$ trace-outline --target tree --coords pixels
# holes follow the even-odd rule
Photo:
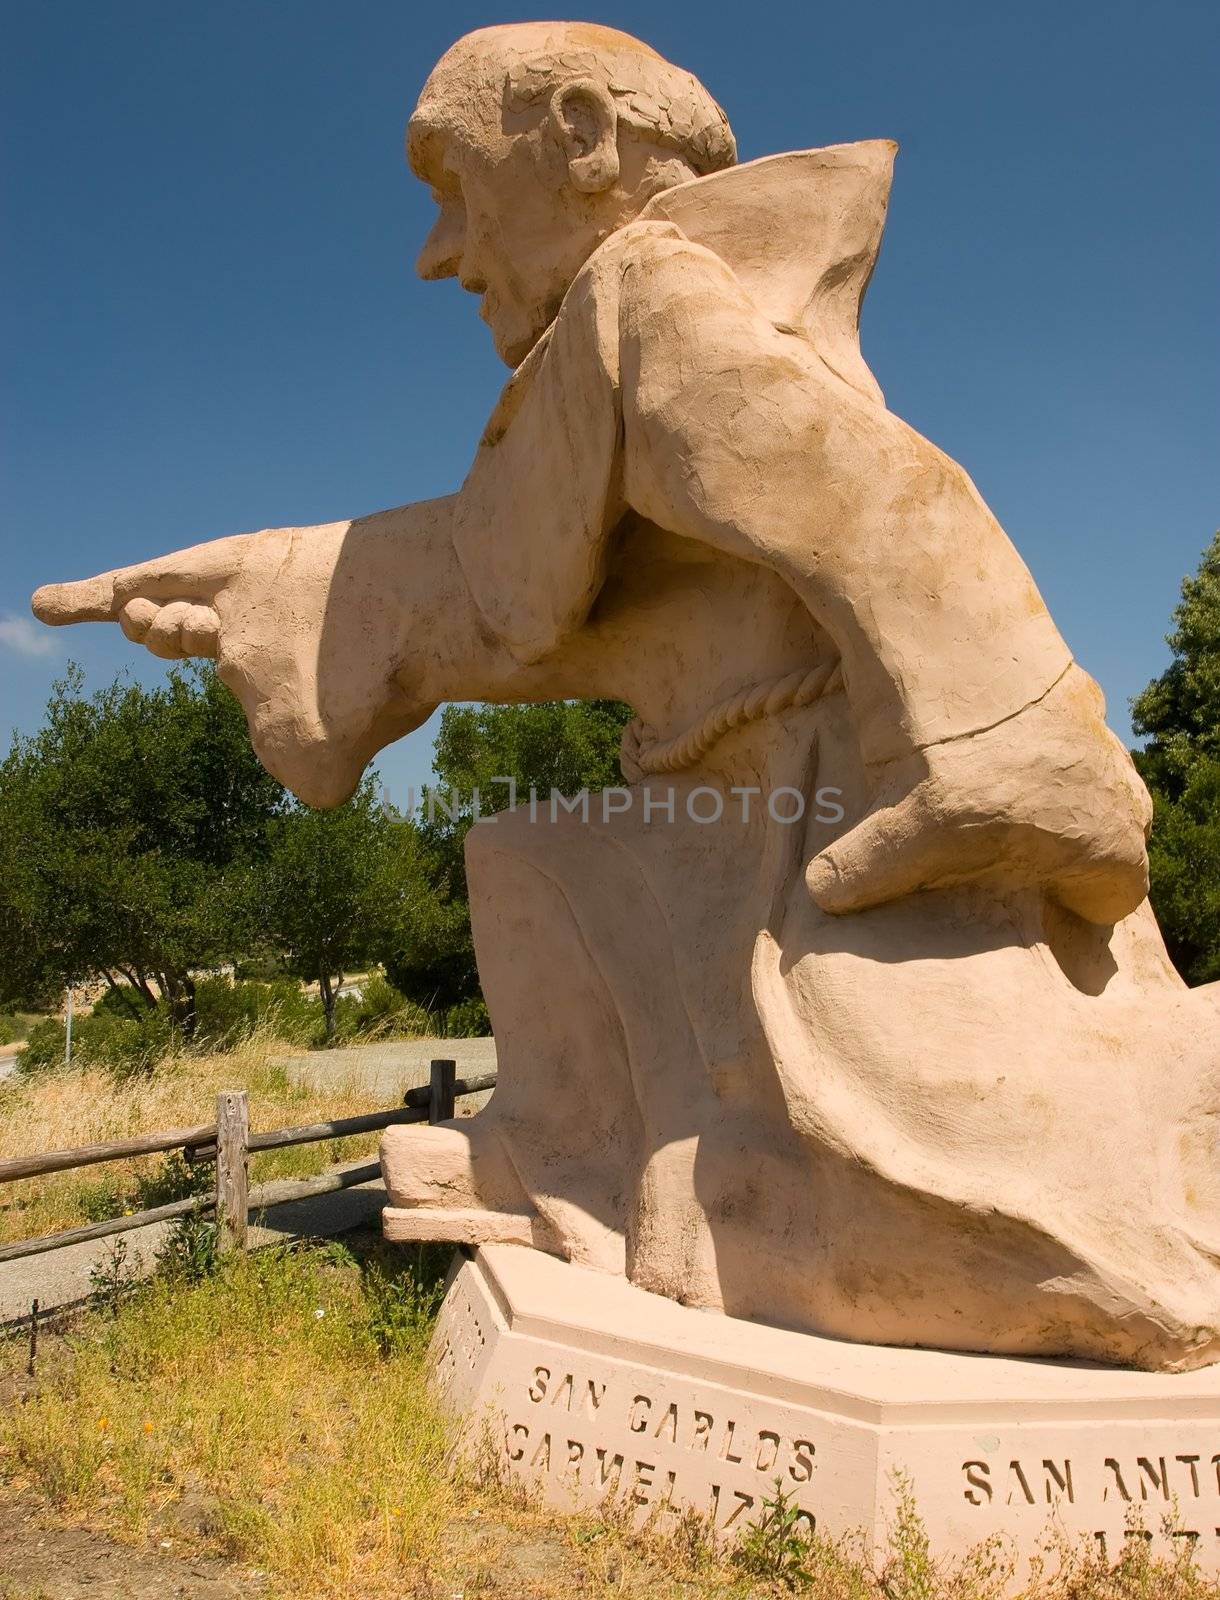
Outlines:
[[[0,888],[0,998],[33,997],[101,977],[135,1015],[153,1010],[164,995],[180,1028],[189,1035],[194,1025],[194,969],[218,965],[236,955],[247,934],[241,879],[264,849],[268,823],[285,806],[284,792],[253,757],[240,707],[210,668],[172,669],[164,685],[150,692],[123,679],[87,698],[79,668],[55,685],[42,729],[30,738],[17,737],[0,769],[0,842],[5,866]]]
[[[293,975],[319,984],[328,1040],[335,1036],[336,1000],[345,974],[378,952],[387,928],[403,921],[404,879],[401,859],[404,843],[398,828],[383,811],[375,777],[369,775],[351,800],[332,811],[314,811],[297,804],[270,824],[268,860],[256,879],[261,927]]]
[[[1132,701],[1133,730],[1151,741],[1134,756],[1154,798],[1155,816],[1149,849],[1152,901],[1172,958],[1187,982],[1200,983],[1220,979],[1220,532],[1216,533],[1195,576],[1186,578],[1168,639],[1174,657],[1168,669]]]
[[[514,779],[519,800],[525,800],[532,785],[541,796],[554,790],[567,796],[623,783],[617,752],[630,708],[615,701],[562,701],[520,706],[448,706],[443,713],[434,756],[435,785],[420,821],[406,824],[411,839],[404,853],[403,918],[385,959],[386,975],[403,993],[429,1010],[443,1010],[480,995],[471,931],[464,857],[465,839],[478,814],[487,815],[506,808],[512,793],[505,779]]]

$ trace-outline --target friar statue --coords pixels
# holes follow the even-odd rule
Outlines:
[[[312,805],[341,803],[375,753],[448,701],[618,697],[634,707],[621,758],[630,785],[581,812],[528,803],[476,825],[466,846],[476,949],[497,1043],[500,1082],[486,1110],[446,1126],[393,1128],[383,1143],[389,1237],[515,1242],[600,1269],[687,1304],[851,1340],[1090,1359],[1169,1371],[1220,1357],[1220,985],[1189,992],[1172,969],[1146,898],[1149,798],[1023,563],[964,470],[889,411],[859,349],[857,317],[880,243],[895,146],[884,140],[785,154],[738,166],[726,116],[698,82],[635,39],[598,25],[534,23],[481,29],[456,43],[428,78],[408,127],[408,160],[439,208],[418,272],[469,288],[511,373],[457,493],[348,522],[240,535],[35,595],[35,613],[50,623],[111,619],[160,657],[210,656],[245,708],[255,749],[269,770]]]

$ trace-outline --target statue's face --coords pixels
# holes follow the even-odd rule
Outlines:
[[[418,137],[414,119],[408,137],[412,167],[430,186],[440,214],[421,251],[416,270],[425,279],[457,277],[463,287],[480,296],[480,315],[490,328],[498,355],[512,367],[519,364],[557,313],[564,295],[583,263],[610,229],[600,198],[578,193],[568,181],[568,160],[543,128],[508,136],[492,125],[459,134],[433,131]]]

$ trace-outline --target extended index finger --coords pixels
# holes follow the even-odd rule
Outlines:
[[[237,574],[251,535],[233,535],[80,581],[42,586],[32,598],[33,613],[46,624],[61,625],[87,621],[116,620],[124,604],[137,597],[162,602],[181,600],[209,604],[223,586]]]
[[[104,574],[87,580],[41,586],[33,595],[31,604],[34,615],[45,624],[58,625],[87,621],[115,620],[118,608],[114,592],[114,574]]]

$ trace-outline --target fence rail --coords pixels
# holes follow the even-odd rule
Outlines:
[[[441,1122],[454,1117],[456,1098],[495,1088],[496,1072],[458,1080],[454,1061],[437,1059],[431,1062],[429,1084],[406,1092],[402,1107],[319,1123],[251,1134],[247,1091],[225,1091],[218,1095],[216,1123],[0,1161],[0,1183],[181,1148],[189,1162],[216,1162],[215,1192],[193,1196],[129,1215],[0,1246],[0,1264],[196,1213],[216,1212],[219,1228],[218,1246],[224,1251],[244,1248],[250,1212],[359,1185],[380,1177],[380,1163],[327,1172],[309,1179],[272,1181],[248,1188],[249,1154],[301,1144],[322,1142],[404,1123]]]

